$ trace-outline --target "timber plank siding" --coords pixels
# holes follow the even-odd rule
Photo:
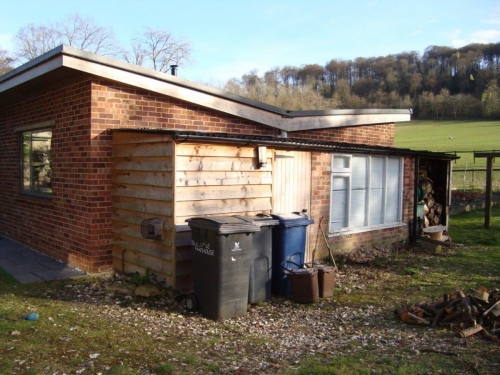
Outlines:
[[[138,272],[143,275],[148,267],[160,280],[165,279],[166,285],[175,287],[175,251],[173,226],[173,190],[172,185],[173,151],[174,147],[171,137],[163,134],[147,134],[114,132],[113,137],[113,150],[112,197],[113,263],[114,269],[120,270],[124,273]],[[142,220],[157,217],[163,221],[163,235],[161,240],[143,239],[141,232],[141,226]]]
[[[273,195],[272,150],[267,151],[268,165],[258,168],[255,147],[217,144],[189,143],[176,143],[166,134],[114,132],[113,137],[112,205],[113,213],[113,267],[125,273],[136,272],[144,274],[147,268],[157,275],[159,280],[165,279],[167,285],[180,290],[186,290],[192,288],[192,258],[191,233],[185,219],[197,216],[224,215],[254,215],[261,212],[271,212]],[[140,231],[142,220],[154,217],[163,219],[163,238],[159,240],[144,239]]]

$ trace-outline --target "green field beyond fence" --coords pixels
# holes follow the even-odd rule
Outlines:
[[[453,162],[452,188],[468,190],[473,189],[484,189],[486,178],[486,158],[474,159],[474,151],[495,151],[500,152],[500,121],[426,121],[416,120],[411,122],[397,123],[395,129],[395,147],[430,151],[455,153],[461,158]],[[500,191],[500,158],[493,162],[493,190]]]

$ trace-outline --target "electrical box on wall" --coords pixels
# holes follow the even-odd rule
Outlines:
[[[161,219],[157,218],[153,218],[149,219],[145,219],[141,224],[141,232],[142,236],[146,239],[153,239],[158,240],[163,238],[163,223]]]

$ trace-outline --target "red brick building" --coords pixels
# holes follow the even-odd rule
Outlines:
[[[367,110],[287,111],[176,77],[67,47],[61,46],[0,77],[0,154],[4,164],[0,171],[0,234],[8,237],[90,273],[115,269],[122,272],[151,270],[164,277],[169,285],[180,288],[189,288],[191,271],[186,218],[203,215],[299,211],[305,208],[310,217],[322,225],[334,249],[347,252],[361,245],[386,245],[409,237],[409,223],[416,215],[416,182],[421,169],[426,167],[439,187],[441,203],[447,208],[449,200],[450,155],[393,148],[395,122],[410,120],[411,110]],[[140,232],[141,221],[152,216],[162,219],[163,235],[160,241],[143,239]],[[314,247],[318,228],[317,223],[308,229],[309,250]],[[441,224],[448,224],[445,210]]]

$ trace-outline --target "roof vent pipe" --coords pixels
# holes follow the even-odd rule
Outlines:
[[[177,76],[177,71],[178,65],[170,65],[171,73],[172,76]]]

